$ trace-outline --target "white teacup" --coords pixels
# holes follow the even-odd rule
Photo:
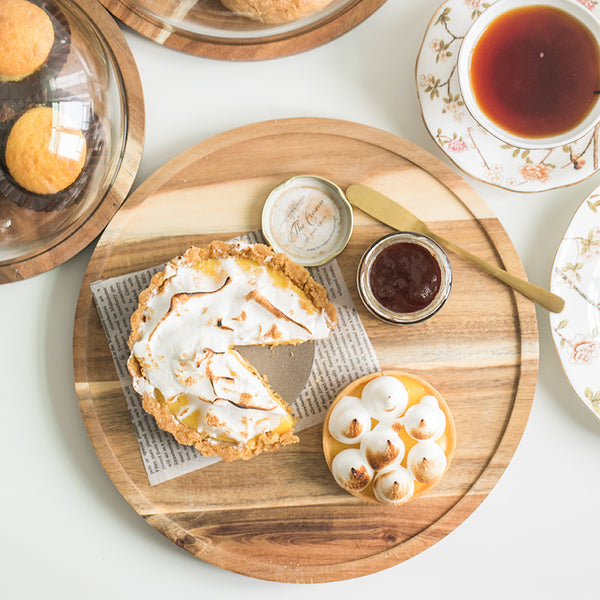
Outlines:
[[[457,67],[458,80],[465,106],[474,119],[486,130],[499,139],[515,147],[529,149],[556,147],[574,142],[590,132],[600,121],[600,94],[586,116],[571,129],[563,133],[546,137],[525,137],[512,133],[494,122],[485,114],[478,104],[472,89],[470,73],[473,52],[483,33],[494,20],[505,13],[514,9],[530,6],[547,6],[562,10],[568,13],[587,28],[600,46],[600,21],[587,9],[575,0],[497,0],[482,13],[473,23],[465,35],[458,54]]]

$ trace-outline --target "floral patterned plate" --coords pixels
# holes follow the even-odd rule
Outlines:
[[[492,2],[481,0],[448,0],[437,11],[430,22],[420,49],[416,67],[417,92],[425,125],[437,144],[458,167],[476,179],[510,190],[524,192],[537,192],[574,184],[587,178],[598,170],[598,128],[572,144],[547,149],[527,150],[508,145],[480,127],[465,108],[459,87],[456,68],[458,52],[464,35],[470,26]],[[577,0],[592,12],[596,10],[598,0]]]
[[[551,290],[565,298],[566,307],[561,314],[550,314],[550,322],[554,341],[566,375],[576,393],[600,420],[600,187],[595,189],[577,210],[558,249],[552,269]]]

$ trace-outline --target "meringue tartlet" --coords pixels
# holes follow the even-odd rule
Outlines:
[[[437,483],[448,469],[454,453],[456,442],[455,424],[449,408],[441,395],[424,379],[399,371],[385,371],[360,378],[342,390],[328,410],[323,426],[323,448],[326,461],[335,480],[343,489],[356,496],[390,505],[402,504],[423,494]]]
[[[260,453],[297,442],[293,429],[295,420],[288,405],[270,387],[265,378],[235,350],[238,346],[295,344],[327,337],[336,323],[336,309],[328,300],[325,290],[311,278],[307,270],[261,244],[214,242],[206,248],[192,248],[167,264],[165,270],[154,275],[150,286],[140,294],[139,305],[131,318],[132,330],[129,340],[131,354],[128,363],[134,388],[143,397],[143,408],[154,416],[159,427],[171,433],[179,443],[193,446],[206,456],[218,456],[227,461],[250,458]]]

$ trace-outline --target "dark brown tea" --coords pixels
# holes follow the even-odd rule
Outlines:
[[[580,22],[563,10],[543,5],[534,5],[513,9],[493,20],[474,47],[471,61],[470,78],[476,102],[489,119],[510,133],[524,137],[537,138],[562,134],[570,130],[585,118],[597,100],[600,80],[600,65],[598,45],[590,31]]]

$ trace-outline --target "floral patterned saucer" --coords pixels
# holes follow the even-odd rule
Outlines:
[[[566,307],[561,314],[550,314],[550,321],[554,342],[567,377],[575,392],[600,420],[600,187],[595,189],[577,210],[558,249],[552,269],[551,290],[565,298]]]
[[[599,149],[598,128],[572,144],[546,149],[530,150],[513,147],[500,140],[479,126],[465,108],[459,87],[456,67],[458,52],[464,35],[471,25],[492,2],[481,0],[447,0],[433,16],[423,39],[416,65],[417,92],[425,125],[435,141],[453,162],[472,177],[499,187],[519,192],[537,192],[574,184],[588,178],[600,168],[598,156]],[[596,10],[599,0],[577,0],[592,12]]]

